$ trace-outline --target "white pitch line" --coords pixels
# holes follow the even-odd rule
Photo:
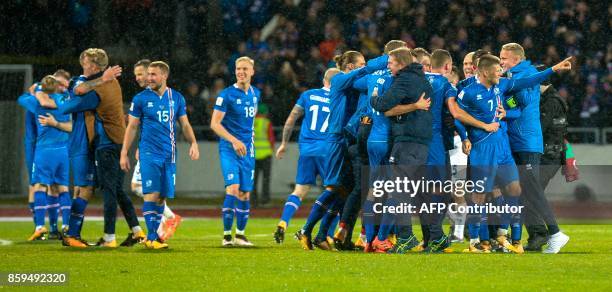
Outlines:
[[[273,234],[271,233],[269,234],[246,234],[247,237],[253,237],[257,238],[262,237],[268,237],[272,238]],[[220,235],[207,235],[198,237],[196,238],[213,239],[222,238],[222,234],[218,234]]]
[[[0,217],[0,222],[32,222],[32,217]],[[84,221],[103,221],[105,217],[101,216],[86,216]],[[186,221],[204,219],[215,219],[217,218],[205,217],[192,217],[186,218],[184,216],[182,220]],[[144,217],[138,217],[139,222],[140,221],[144,221]],[[120,217],[117,217],[117,221],[124,220]]]
[[[13,243],[12,241],[8,240],[0,239],[0,246],[5,246],[12,245]]]

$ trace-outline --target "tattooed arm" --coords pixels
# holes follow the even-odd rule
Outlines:
[[[74,88],[74,93],[77,95],[82,95],[87,93],[94,89],[95,87],[107,82],[111,81],[115,79],[121,75],[122,69],[120,66],[112,66],[105,70],[102,76],[98,78],[80,83],[79,85]]]
[[[291,136],[296,121],[303,116],[304,112],[302,107],[298,105],[295,105],[285,123],[282,134],[282,141],[276,153],[276,159],[282,159],[286,150],[286,146]]]

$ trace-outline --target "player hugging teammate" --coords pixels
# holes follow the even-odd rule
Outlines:
[[[346,197],[355,186],[354,175],[345,158],[355,138],[338,130],[352,126],[348,104],[357,103],[360,90],[369,96],[365,111],[355,110],[360,117],[374,122],[367,141],[371,175],[370,180],[388,177],[389,173],[376,170],[378,165],[393,164],[400,166],[426,166],[424,177],[430,180],[464,179],[483,182],[483,187],[466,197],[436,189],[416,195],[416,205],[435,203],[447,204],[452,201],[464,207],[488,205],[514,207],[524,203],[527,209],[544,219],[549,233],[548,245],[543,253],[556,253],[570,240],[559,229],[541,188],[530,181],[537,177],[542,135],[536,130],[515,136],[506,123],[515,124],[514,128],[539,128],[539,92],[531,89],[554,73],[571,70],[571,57],[542,72],[532,70],[519,44],[507,44],[502,48],[501,59],[482,50],[470,53],[464,58],[464,70],[467,78],[458,83],[459,90],[448,80],[454,76],[451,56],[446,50],[436,50],[431,54],[420,48],[409,50],[399,41],[392,41],[386,45],[398,46],[394,50],[384,52],[392,57],[385,56],[369,61],[367,67],[360,53],[348,51],[336,60],[340,72],[329,81],[329,94],[323,93],[328,111],[316,112],[327,120],[317,135],[327,139],[325,146],[326,165],[304,163],[309,151],[302,146],[308,139],[303,126],[300,135],[300,156],[297,174],[308,172],[310,176],[319,175],[328,189],[316,199],[305,226],[295,234],[304,249],[313,249],[313,245],[325,250],[333,249],[324,242],[333,215],[362,212],[364,252],[403,253],[410,251],[440,252],[449,251],[450,242],[463,242],[463,226],[468,225],[470,244],[464,252],[485,253],[496,251],[524,253],[521,241],[522,216],[519,212],[497,215],[485,213],[449,214],[454,223],[452,237],[445,235],[441,228],[444,212],[419,213],[423,238],[420,245],[412,232],[408,214],[375,214],[373,207],[376,200],[368,190],[361,191],[361,207],[353,208]],[[306,193],[297,188],[289,197],[274,236],[277,243],[282,243],[289,220]],[[449,152],[458,146],[466,157],[461,164],[469,164],[468,177],[451,176]],[[354,222],[340,220],[340,230],[334,236],[336,250],[354,249],[350,237]],[[309,91],[300,97],[284,128],[290,130],[306,104],[309,110],[318,105],[305,103],[303,99],[312,100],[315,92]],[[433,117],[426,125],[422,118],[409,126],[403,122],[411,113],[428,112]],[[387,194],[381,203],[391,206],[399,204],[396,194]],[[306,125],[313,131],[318,129],[313,117],[306,116]],[[319,233],[313,240],[311,233],[316,223],[322,219]],[[398,76],[407,74],[424,77],[397,80]],[[419,136],[424,127],[431,128],[431,135]],[[286,147],[284,142],[278,152],[281,159]],[[379,66],[382,59],[391,71],[385,73],[385,66]],[[415,159],[397,163],[410,155]],[[502,78],[502,66],[509,74]],[[418,92],[413,92],[415,88],[431,88]],[[461,208],[465,210],[481,210],[476,208]],[[356,123],[360,128],[368,123]],[[403,145],[396,144],[402,141],[410,142]],[[388,140],[395,141],[391,147]],[[526,184],[530,189],[525,193]]]
[[[84,74],[68,82],[69,74],[61,69],[32,86],[30,92],[19,97],[19,104],[27,109],[26,130],[26,164],[31,173],[30,208],[33,214],[35,230],[29,240],[46,239],[49,230],[45,226],[45,212],[48,211],[51,230],[49,237],[62,239],[65,246],[83,248],[93,245],[109,248],[117,248],[114,231],[117,205],[121,207],[131,232],[120,246],[130,246],[144,241],[146,247],[154,249],[167,248],[166,242],[180,221],[180,216],[173,214],[165,204],[166,198],[173,198],[176,166],[176,125],[180,125],[181,130],[191,145],[189,155],[192,160],[199,160],[199,149],[192,129],[187,118],[185,100],[179,92],[168,87],[166,82],[170,71],[169,65],[161,61],[151,63],[141,62],[135,67],[142,69],[136,80],[146,89],[135,97],[130,110],[130,123],[126,132],[121,90],[116,79],[123,70],[118,66],[108,67],[108,57],[104,50],[91,48],[84,51],[79,58]],[[143,192],[145,203],[143,209],[149,233],[146,237],[139,225],[132,202],[123,191],[123,170],[128,171],[130,166],[127,154],[138,129],[142,129],[139,158],[142,165]],[[81,238],[85,209],[96,185],[101,188],[104,198],[104,236],[95,244],[90,244]],[[68,191],[70,169],[74,175],[74,200],[70,198]],[[57,226],[57,218],[61,209],[63,220],[61,233]],[[166,228],[159,228],[163,213],[165,218]]]

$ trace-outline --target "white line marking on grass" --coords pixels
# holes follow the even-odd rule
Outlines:
[[[32,217],[0,217],[0,222],[32,222]],[[201,220],[215,220],[218,218],[212,217],[189,217],[187,218],[183,217],[182,221]],[[99,216],[85,216],[85,221],[103,221],[105,217]],[[138,217],[139,222],[144,222],[144,217]],[[117,221],[120,221],[121,217],[117,217]]]
[[[271,233],[269,234],[244,234],[248,237],[257,237],[255,238],[264,237],[271,237],[272,239],[273,234]],[[221,234],[217,235],[207,235],[199,237],[195,237],[197,238],[212,239],[222,238],[224,236]]]
[[[0,246],[5,246],[12,245],[13,243],[12,241],[8,240],[0,239]]]

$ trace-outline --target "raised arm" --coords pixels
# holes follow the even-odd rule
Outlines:
[[[91,80],[82,82],[73,89],[76,95],[82,95],[87,93],[94,89],[95,87],[100,85],[106,82],[110,82],[120,76],[122,72],[122,68],[117,65],[116,66],[112,66],[106,69],[101,77]]]
[[[59,105],[59,111],[63,114],[79,112],[95,109],[98,105],[100,101],[96,93],[94,92],[89,92],[83,95],[74,95],[69,99],[67,99],[64,103]]]
[[[502,87],[501,88],[505,95],[509,95],[513,92],[520,91],[520,90],[534,86],[546,80],[552,73],[567,71],[571,70],[571,61],[573,57],[569,57],[557,64],[547,69],[523,78],[513,79],[507,79],[507,85]]]
[[[17,98],[17,103],[28,111],[34,114],[37,114],[39,108],[39,104],[34,95],[27,93],[24,94]]]
[[[332,78],[331,83],[332,90],[341,91],[352,87],[355,81],[364,76],[379,70],[385,69],[387,65],[388,60],[388,56],[384,55],[370,60],[367,62],[366,66],[351,71],[347,73],[343,73],[337,74]]]
[[[35,91],[34,95],[39,103],[42,107],[56,109],[57,105],[55,101],[46,93],[42,91]]]
[[[286,151],[286,146],[290,139],[296,122],[299,119],[304,115],[304,111],[302,107],[298,105],[295,105],[292,110],[284,125],[282,134],[282,138],[281,143],[276,153],[276,159],[282,159]]]

